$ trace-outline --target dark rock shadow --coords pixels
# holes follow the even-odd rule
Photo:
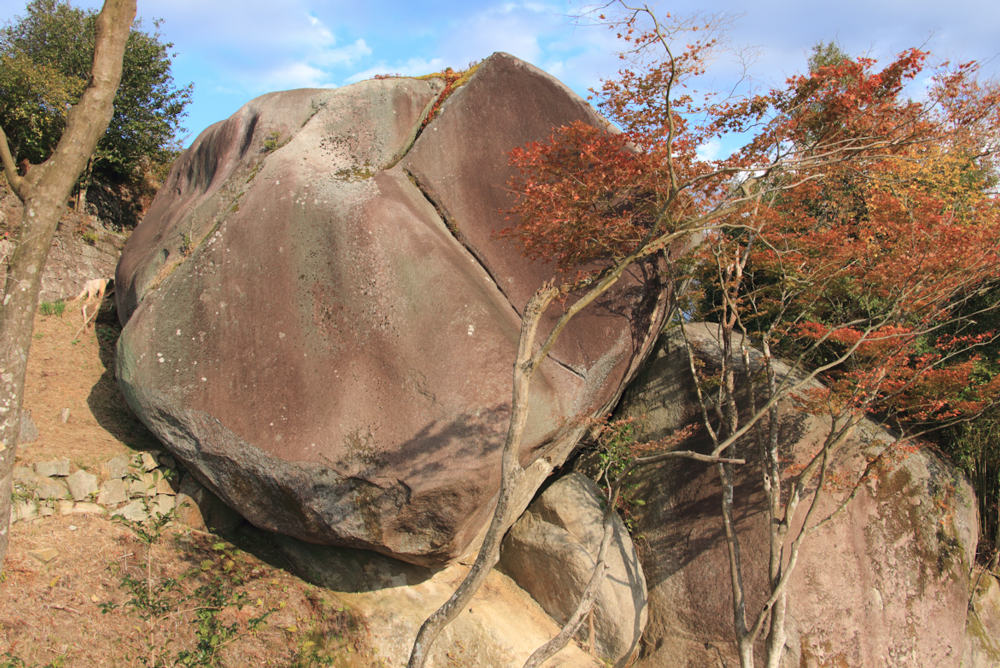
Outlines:
[[[349,593],[367,592],[402,586],[412,586],[422,583],[434,575],[435,570],[400,561],[369,550],[311,544],[288,536],[260,529],[246,522],[227,538],[236,546],[275,568],[279,568],[313,584],[336,592]]]
[[[120,390],[115,374],[115,354],[117,341],[122,329],[118,321],[114,295],[114,291],[109,291],[99,305],[97,317],[88,328],[93,327],[98,339],[100,360],[104,368],[104,372],[88,394],[87,403],[98,424],[118,440],[130,448],[139,451],[162,450],[163,446],[131,410]]]

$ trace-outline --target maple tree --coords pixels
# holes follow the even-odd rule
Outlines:
[[[503,236],[519,244],[528,258],[556,263],[562,279],[542,286],[525,309],[514,379],[511,425],[505,445],[500,500],[477,564],[451,600],[422,626],[409,666],[420,666],[437,632],[470,599],[495,561],[495,549],[509,520],[505,499],[519,473],[515,455],[530,397],[530,378],[567,321],[615,282],[630,264],[684,243],[695,250],[683,261],[670,263],[671,282],[694,285],[701,292],[700,311],[718,320],[723,361],[711,396],[701,391],[702,372],[691,363],[713,449],[707,458],[716,463],[723,488],[721,514],[730,560],[736,642],[742,667],[755,666],[754,650],[763,636],[764,664],[777,667],[784,652],[788,582],[805,539],[840,513],[870,477],[926,430],[976,415],[1000,396],[1000,381],[985,373],[981,351],[996,339],[996,332],[972,330],[976,318],[997,309],[996,298],[968,308],[996,278],[1000,230],[991,182],[995,169],[991,130],[1000,120],[1000,88],[977,78],[977,64],[939,65],[923,100],[911,100],[904,91],[927,67],[928,52],[910,48],[883,68],[872,58],[849,59],[826,47],[810,73],[789,78],[782,88],[754,95],[721,98],[695,93],[691,86],[719,45],[717,19],[660,19],[650,8],[619,3],[621,16],[605,20],[625,43],[623,70],[596,93],[599,108],[620,128],[593,128],[579,123],[556,129],[549,139],[512,151],[511,162],[519,172],[511,185],[520,195]],[[740,540],[733,519],[733,497],[745,436],[755,433],[765,447],[757,472],[766,493],[771,521],[768,599],[758,611],[747,611]],[[836,511],[823,519],[815,515],[832,479],[831,458],[867,416],[889,421],[901,437],[871,457]],[[792,399],[805,411],[826,415],[831,425],[823,443],[800,470],[789,471],[779,458],[778,401]],[[539,317],[552,302],[571,293],[579,295],[541,346],[534,343]],[[746,140],[741,149],[718,161],[699,158],[698,148],[733,135]],[[577,613],[548,654],[562,648],[583,616]],[[751,397],[750,415],[741,417],[740,391]],[[779,353],[790,356],[790,370],[781,371],[774,358]],[[674,52],[674,40],[687,37],[686,50]],[[750,340],[764,352],[754,357]]]

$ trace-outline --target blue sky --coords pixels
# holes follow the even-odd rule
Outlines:
[[[380,73],[423,74],[449,66],[459,69],[496,51],[507,51],[554,74],[581,94],[618,70],[615,37],[604,28],[577,25],[567,16],[580,12],[584,5],[557,0],[546,2],[459,2],[452,0],[389,1],[241,0],[139,0],[139,14],[151,30],[153,18],[164,19],[159,31],[175,47],[174,74],[177,84],[195,83],[194,95],[184,125],[190,130],[185,145],[210,124],[226,118],[253,97],[271,91],[305,87],[338,87]],[[762,84],[776,83],[803,69],[810,47],[818,41],[836,39],[848,53],[887,58],[906,48],[926,44],[938,58],[988,61],[983,72],[994,77],[1000,67],[1000,4],[990,0],[929,1],[925,0],[847,0],[822,2],[771,0],[738,3],[723,0],[683,1],[659,4],[658,13],[722,12],[738,18],[730,35],[732,45],[756,47],[760,54],[750,70]],[[709,72],[717,87],[730,86],[740,66],[724,54]],[[0,22],[24,13],[25,0],[0,0]],[[97,7],[101,3],[81,1],[76,6]]]

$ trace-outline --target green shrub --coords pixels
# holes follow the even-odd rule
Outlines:
[[[51,302],[43,301],[39,307],[39,313],[44,316],[56,315],[61,317],[65,310],[66,305],[64,301],[59,300],[55,302]]]
[[[268,134],[268,136],[264,139],[263,146],[265,152],[272,152],[283,146],[285,142],[281,142],[281,135],[280,131],[273,131]]]

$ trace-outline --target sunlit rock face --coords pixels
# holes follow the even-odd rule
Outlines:
[[[804,540],[788,586],[784,666],[961,667],[970,594],[969,577],[977,547],[977,508],[973,488],[959,469],[928,447],[906,454],[900,449],[867,479],[843,511]],[[733,599],[728,550],[721,514],[721,486],[715,466],[687,460],[673,460],[637,471],[630,479],[634,496],[645,503],[635,509],[637,535],[643,535],[642,564],[649,590],[649,616],[639,668],[739,665],[733,623]],[[683,336],[675,329],[663,335],[648,365],[628,390],[618,409],[620,417],[644,417],[636,423],[636,441],[658,440],[702,419]],[[747,617],[754,621],[768,598],[769,512],[761,481],[756,437],[751,429],[740,448],[748,462],[736,472],[734,526],[740,541]],[[863,420],[830,458],[828,480],[833,480],[817,503],[810,526],[832,515],[849,496],[867,461],[895,438],[873,422]],[[830,429],[829,416],[807,413],[790,398],[778,402],[778,430],[786,481],[820,451]],[[719,370],[724,354],[718,342],[718,324],[688,323],[685,336],[709,374]],[[784,544],[785,560],[812,499],[804,498]],[[711,452],[712,446],[703,431],[679,447]],[[779,381],[792,371],[786,364],[774,363]],[[822,387],[811,381],[801,388],[802,393]],[[756,371],[761,353],[750,351]],[[758,658],[764,655],[763,640],[756,648]]]
[[[428,566],[449,561],[468,549],[487,521],[499,486],[499,461],[510,410],[511,376],[523,306],[533,291],[554,274],[552,265],[530,264],[494,234],[509,223],[500,209],[512,205],[505,187],[511,173],[506,152],[572,121],[604,122],[588,105],[552,77],[506,54],[494,54],[444,102],[430,124],[423,125],[445,87],[441,78],[371,80],[336,90],[301,90],[265,95],[204,132],[178,162],[123,254],[116,277],[119,314],[127,324],[119,343],[118,374],[125,396],[143,420],[204,484],[256,525],[309,541],[370,549]],[[657,271],[641,265],[585,317],[571,325],[533,383],[531,409],[520,461],[529,469],[517,498],[523,507],[548,473],[568,456],[580,433],[574,418],[607,410],[640,363],[666,311]]]

